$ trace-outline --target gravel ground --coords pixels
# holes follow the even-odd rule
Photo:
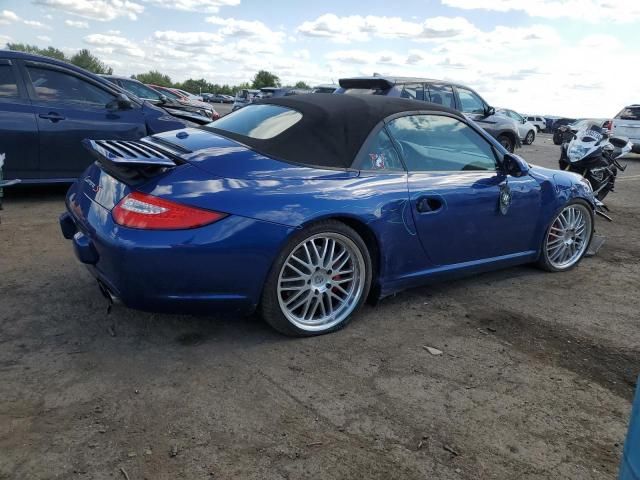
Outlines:
[[[93,279],[73,257],[71,246],[60,234],[56,218],[63,210],[64,188],[24,189],[9,194],[0,217],[0,413],[0,479],[303,479],[615,479],[635,381],[640,369],[640,157],[632,157],[615,193],[607,198],[615,223],[597,222],[597,231],[608,238],[600,253],[566,274],[548,274],[526,266],[408,291],[364,309],[344,331],[317,338],[294,340],[277,335],[256,318],[172,316],[141,313],[117,305],[110,315]],[[559,151],[544,134],[519,152],[531,162],[554,167]],[[423,346],[434,346],[445,353],[434,357]]]

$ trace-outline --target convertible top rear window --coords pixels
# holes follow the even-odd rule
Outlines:
[[[249,105],[234,112],[210,124],[210,127],[256,139],[263,140],[272,138],[280,134],[294,125],[302,119],[302,114],[295,110],[280,106],[264,104],[258,105]]]
[[[314,167],[347,169],[351,167],[357,154],[374,127],[391,115],[402,112],[422,110],[426,104],[418,101],[374,95],[360,95],[306,94],[260,100],[201,128],[244,144],[259,153],[285,162]],[[462,119],[461,113],[431,104],[428,110],[440,110]]]

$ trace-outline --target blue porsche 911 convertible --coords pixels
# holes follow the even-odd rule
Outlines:
[[[162,133],[138,140],[87,140],[84,144],[96,160],[67,192],[66,209],[60,220],[64,236],[72,241],[77,258],[87,265],[105,292],[133,308],[163,312],[206,311],[223,308],[247,312],[257,309],[268,323],[284,334],[302,336],[326,333],[343,327],[367,298],[372,301],[430,280],[533,262],[550,271],[564,271],[576,265],[586,252],[593,234],[595,202],[589,184],[576,174],[536,167],[505,151],[501,145],[458,112],[437,105],[389,97],[312,94],[265,100],[245,107],[206,126]]]

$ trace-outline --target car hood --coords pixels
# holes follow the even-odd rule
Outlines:
[[[217,177],[238,179],[294,178],[298,179],[341,178],[351,178],[358,175],[358,171],[320,168],[289,163],[263,155],[235,141],[203,129],[195,128],[188,128],[180,130],[162,133],[151,137],[155,141],[176,150],[184,161]]]

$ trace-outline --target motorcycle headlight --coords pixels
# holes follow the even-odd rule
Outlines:
[[[578,161],[584,157],[589,150],[589,148],[581,145],[572,145],[568,150],[567,155],[568,159],[572,162]]]

